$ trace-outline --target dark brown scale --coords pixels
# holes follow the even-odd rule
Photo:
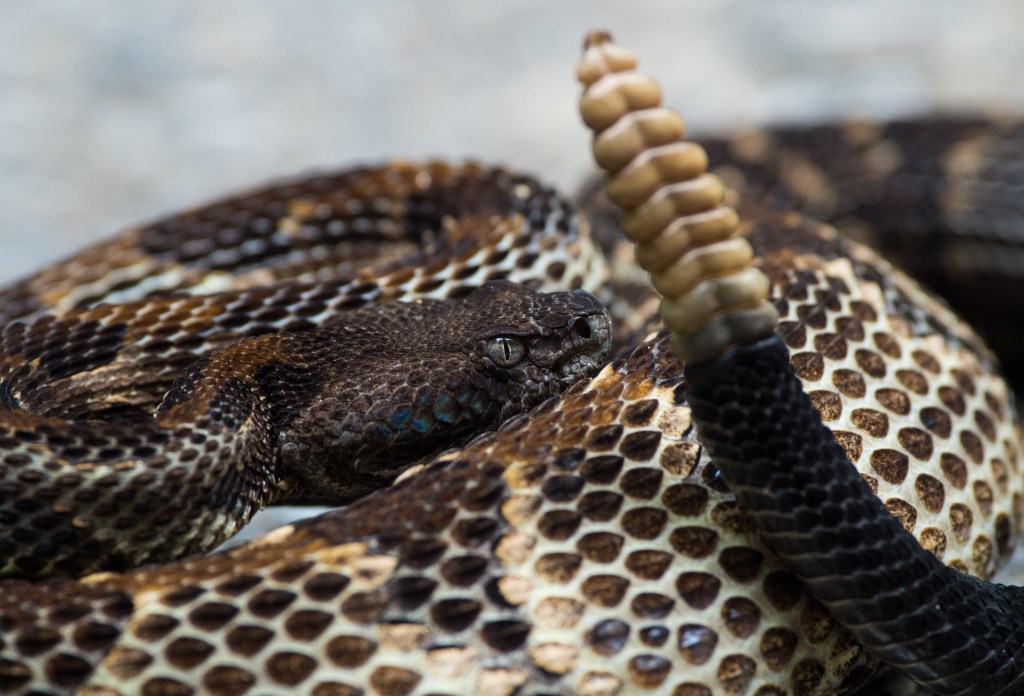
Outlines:
[[[339,667],[348,668],[358,667],[365,663],[373,654],[376,650],[376,645],[371,641],[362,637],[343,635],[333,639],[328,643],[326,652],[329,660]]]
[[[701,526],[681,526],[672,530],[668,540],[674,550],[686,557],[698,559],[709,556],[713,551],[718,540],[718,534],[712,529]]]
[[[466,598],[456,598],[452,599],[446,599],[436,602],[431,609],[431,618],[441,631],[448,633],[454,633],[464,630],[473,624],[479,615],[482,607],[478,601]]]
[[[520,648],[526,641],[531,631],[530,624],[520,621],[494,621],[485,624],[481,630],[481,636],[488,645],[497,651],[504,653],[511,652]]]
[[[715,601],[721,588],[722,582],[715,576],[701,572],[684,572],[679,575],[675,582],[675,588],[684,602],[695,609],[705,609]]]
[[[682,647],[680,651],[683,658],[686,662],[695,665],[701,665],[707,662],[713,654],[718,641],[718,636],[712,629],[698,624],[688,624],[678,628],[678,642]]]
[[[546,538],[557,541],[564,541],[572,537],[578,529],[582,521],[582,515],[566,510],[553,510],[545,513],[538,521],[538,531]]]
[[[600,655],[609,657],[618,653],[623,649],[630,634],[630,626],[621,620],[609,619],[600,622],[593,629],[587,639],[589,648]]]
[[[392,588],[392,597],[399,607],[407,611],[417,609],[429,601],[433,593],[438,588],[438,582],[432,579],[420,576],[406,576],[395,582]]]

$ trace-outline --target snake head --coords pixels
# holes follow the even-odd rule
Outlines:
[[[444,301],[420,300],[352,311],[341,324],[295,339],[311,346],[333,341],[340,349],[326,358],[310,388],[293,391],[301,398],[274,411],[282,463],[297,498],[337,502],[378,488],[412,464],[447,447],[456,446],[559,393],[581,379],[596,374],[607,358],[611,342],[611,320],[601,301],[585,291],[540,293],[507,281],[491,281],[460,298]],[[305,355],[326,355],[311,347],[296,351]]]
[[[465,299],[469,311],[479,314],[479,322],[487,325],[473,336],[472,351],[481,370],[490,382],[487,393],[500,421],[521,412],[562,391],[581,379],[595,374],[607,359],[611,343],[611,320],[604,306],[595,296],[583,290],[543,294],[507,281],[491,281],[476,290]]]

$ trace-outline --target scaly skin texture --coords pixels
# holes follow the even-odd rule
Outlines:
[[[70,303],[137,298],[8,324],[0,341],[0,575],[34,577],[124,569],[213,549],[269,502],[343,502],[385,485],[410,464],[534,406],[601,367],[611,343],[609,318],[597,298],[583,291],[541,294],[501,279],[473,289],[481,280],[511,276],[542,287],[553,278],[579,284],[566,256],[577,230],[561,200],[529,179],[478,167],[396,165],[310,179],[217,203],[131,232],[82,255],[87,259],[133,241],[141,246],[134,254],[107,257],[106,275],[59,298],[62,277],[73,278],[85,260],[78,257],[5,291],[10,314],[26,311],[18,293],[47,278],[56,282],[46,299],[57,310]],[[326,262],[326,277],[337,271],[327,244],[334,237],[338,245],[380,246],[405,256],[347,278],[317,282],[299,279],[250,289],[251,275],[292,275],[308,255]],[[215,267],[230,260],[241,265],[238,288],[205,295],[144,296],[155,289],[197,292],[216,279]],[[143,258],[163,266],[159,276],[129,282],[129,270]],[[255,232],[240,244],[241,231],[229,226],[210,236],[209,221],[226,218]],[[492,354],[513,346],[519,352],[509,360]],[[168,250],[161,254],[153,248],[161,238]],[[177,229],[177,245],[164,238]],[[200,281],[196,268],[213,273]]]
[[[836,225],[846,234],[873,247],[945,299],[978,330],[998,355],[1015,392],[1024,389],[1024,350],[1014,318],[1021,316],[1019,299],[1024,293],[1024,192],[1019,171],[1021,155],[1024,150],[1024,123],[1018,118],[982,118],[975,116],[951,116],[942,118],[881,123],[860,122],[737,133],[726,139],[701,138],[711,169],[733,191],[743,192],[737,201],[742,217],[756,216],[758,209],[788,210]]]
[[[252,322],[230,327],[241,331],[252,325],[268,330],[303,326],[326,311],[356,307],[382,299],[458,296],[487,280],[505,278],[542,290],[578,289],[581,284],[598,287],[602,270],[589,250],[586,231],[558,194],[529,177],[474,163],[430,162],[420,164],[397,160],[381,166],[355,168],[282,180],[133,228],[78,253],[0,291],[0,321],[4,324],[42,312],[58,314],[104,302],[120,304],[177,293],[198,295],[238,290]],[[195,337],[223,331],[224,305],[213,298],[187,315]]]
[[[888,512],[854,468],[821,419],[791,368],[786,344],[777,336],[730,351],[710,362],[687,364],[687,394],[701,438],[741,505],[751,513],[764,539],[818,600],[864,644],[891,665],[938,694],[1024,694],[1024,590],[988,583],[951,569],[922,548]]]
[[[0,583],[0,688],[152,696],[165,693],[582,694],[670,693],[682,696],[849,693],[868,677],[878,662],[805,589],[763,542],[696,436],[682,373],[665,331],[627,351],[599,374],[464,447],[441,454],[395,484],[352,505],[214,556],[70,582]],[[1008,552],[1022,524],[1019,433],[1015,414],[988,352],[965,326],[872,252],[839,239],[834,230],[784,212],[764,211],[741,224],[728,212],[714,213],[726,235],[745,235],[751,253],[741,271],[763,270],[771,306],[765,316],[781,315],[780,328],[811,403],[886,509],[933,554],[956,568],[987,576]],[[639,193],[669,183],[689,213],[717,209],[723,189],[711,178],[669,167],[667,182],[658,179],[636,154],[642,187],[623,179],[620,193],[642,204]],[[640,309],[626,323],[631,333],[649,324],[657,299],[628,273],[629,300],[619,298],[612,310]],[[658,136],[678,132],[678,117],[669,116],[669,128]],[[664,252],[679,251],[677,228]],[[544,277],[575,274],[548,266]],[[616,270],[629,263],[616,247]],[[673,258],[645,257],[671,266]]]
[[[1004,373],[1018,394],[1024,386],[1024,343],[1018,340],[1019,297],[1024,296],[1024,192],[1018,168],[1024,146],[1024,123],[1018,118],[991,118],[963,115],[889,122],[850,121],[844,123],[744,131],[723,137],[701,133],[696,136],[708,155],[708,171],[727,187],[728,199],[744,219],[755,219],[765,211],[789,211],[832,224],[849,237],[870,246],[948,302],[981,335],[998,356]],[[607,199],[603,181],[595,176],[582,191],[580,204],[589,210],[597,233],[602,239],[617,231],[618,213]]]
[[[306,500],[343,501],[382,487],[412,463],[528,409],[596,371],[605,360],[611,341],[610,321],[600,302],[587,292],[540,294],[506,281],[493,281],[456,300],[416,300],[344,312],[321,329],[251,337],[197,360],[175,381],[152,419],[111,422],[80,415],[69,420],[66,394],[55,414],[47,408],[45,382],[55,374],[63,375],[66,361],[94,368],[101,361],[53,358],[52,341],[32,342],[4,345],[6,360],[22,365],[5,384],[10,402],[0,416],[6,530],[2,553],[7,574],[19,576],[75,575],[169,560],[216,546],[269,501]],[[524,352],[513,362],[496,364],[489,347],[513,340]],[[65,315],[60,324],[77,333],[76,315]],[[46,322],[46,339],[66,338]],[[173,485],[179,496],[166,495]]]
[[[795,342],[787,321],[780,326],[785,336],[769,335],[772,327],[750,312],[753,291],[724,292],[725,280],[750,271],[742,286],[753,289],[765,269],[744,269],[745,254],[710,248],[701,230],[702,219],[729,209],[720,204],[698,217],[665,202],[677,181],[693,182],[661,164],[652,184],[643,169],[669,147],[645,137],[635,149],[620,130],[645,134],[657,130],[637,127],[650,122],[672,122],[656,112],[659,102],[649,80],[631,72],[636,62],[605,35],[590,36],[579,73],[585,88],[580,111],[595,133],[594,156],[612,175],[607,186],[610,200],[624,209],[623,224],[628,236],[638,242],[637,259],[664,295],[660,313],[673,333],[673,348],[686,362],[687,392],[701,439],[744,509],[749,510],[764,540],[844,626],[881,659],[939,694],[1024,694],[1024,592],[968,577],[945,565],[917,543],[850,462],[860,457],[859,447],[825,427],[822,419],[834,420],[843,407],[820,392],[806,393],[797,375],[810,365],[789,353],[786,344]],[[886,479],[903,479],[905,462],[888,450],[874,452],[871,466]],[[888,434],[888,416],[872,409],[856,409],[852,418],[878,438]],[[921,459],[932,451],[932,438],[922,430],[900,429],[899,441]],[[858,352],[861,368],[880,377],[886,369],[866,352]],[[779,172],[814,179],[812,166],[796,167],[780,158]],[[898,380],[919,393],[927,393],[927,382],[896,371]],[[847,339],[837,335],[820,350],[846,352]],[[847,375],[835,385],[864,392],[864,383]],[[608,157],[605,134],[615,133],[617,157]],[[665,268],[677,269],[674,278],[657,281]],[[632,197],[620,193],[642,187],[645,193]],[[724,222],[711,240],[725,239]],[[638,212],[665,207],[664,216]],[[893,170],[901,166],[895,153],[889,153]],[[935,313],[923,318],[935,328]],[[927,507],[930,493],[918,489]],[[922,413],[923,424],[938,424]]]
[[[664,332],[629,351],[594,378],[463,448],[442,455],[408,478],[349,506],[217,555],[119,574],[98,574],[76,583],[0,583],[0,620],[6,628],[0,683],[11,689],[35,685],[62,692],[152,694],[167,690],[224,693],[409,693],[628,693],[637,691],[775,695],[849,692],[871,674],[876,662],[801,586],[756,534],[695,435],[679,364]],[[773,296],[808,391],[889,508],[946,562],[988,576],[1009,551],[1022,521],[1010,501],[1021,493],[1013,416],[1003,403],[1005,392],[962,325],[938,323],[922,336],[914,318],[923,295],[897,272],[841,240],[829,229],[787,216],[767,216],[743,229],[772,280]],[[923,427],[926,413],[946,414],[949,435]],[[925,395],[913,392],[894,376],[904,373],[909,385],[924,379]],[[992,422],[993,440],[977,427],[977,413]],[[978,463],[963,441],[982,444]],[[939,396],[964,403],[961,416]],[[939,461],[963,463],[944,474]],[[922,460],[921,441],[931,443],[932,452]],[[879,417],[885,421],[887,437],[878,437]],[[1001,461],[1007,476],[992,478]]]

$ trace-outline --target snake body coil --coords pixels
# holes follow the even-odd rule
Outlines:
[[[938,694],[1024,694],[1024,590],[982,582],[944,565],[913,538],[886,509],[854,467],[794,373],[784,339],[772,333],[774,318],[768,310],[765,320],[751,315],[747,305],[764,297],[752,291],[715,302],[716,318],[737,330],[720,332],[710,341],[701,334],[707,315],[686,293],[688,287],[719,286],[746,264],[745,254],[721,252],[721,263],[696,263],[703,240],[686,238],[654,265],[638,251],[638,259],[657,279],[657,269],[672,263],[693,268],[694,279],[680,286],[663,286],[662,317],[677,334],[673,345],[686,361],[687,395],[701,440],[745,510],[749,510],[766,542],[843,625],[884,661]],[[635,67],[603,35],[591,35],[582,64],[605,63],[614,77]],[[658,107],[658,100],[627,100],[628,104],[610,123],[587,121],[596,132],[595,157],[601,162],[602,135],[644,114],[643,107]],[[609,197],[624,208],[651,203],[616,200],[615,189],[644,179],[629,163],[609,179]],[[585,116],[596,107],[587,99],[602,86],[583,76],[587,90],[580,108]],[[686,225],[686,217],[677,213],[668,225]],[[640,230],[641,246],[649,234]],[[615,86],[620,95],[631,91]],[[749,272],[767,280],[759,270]]]
[[[382,486],[417,459],[459,442],[549,398],[601,366],[610,344],[610,324],[598,300],[583,292],[542,295],[500,279],[473,290],[475,282],[534,274],[535,243],[547,245],[551,258],[534,285],[553,269],[571,273],[544,226],[573,224],[558,199],[532,182],[486,169],[398,166],[311,180],[235,198],[124,235],[83,255],[87,258],[110,254],[105,273],[86,287],[67,287],[62,299],[59,272],[74,278],[81,259],[51,269],[5,292],[9,314],[28,311],[24,289],[51,282],[49,300],[57,308],[115,298],[133,301],[72,309],[7,326],[0,338],[0,487],[0,518],[6,530],[0,548],[0,573],[15,576],[76,575],[169,560],[217,546],[267,503],[291,500],[341,502]],[[414,256],[373,274],[323,281],[295,279],[250,289],[243,269],[237,288],[199,295],[217,277],[198,274],[231,256],[251,276],[289,277],[317,256],[326,256],[325,275],[338,246],[375,243]],[[205,241],[206,225],[233,210],[232,225],[214,237],[232,243],[246,226],[260,231],[239,248],[219,249]],[[177,228],[180,243],[151,259],[141,255]],[[430,253],[445,255],[446,265],[430,271]],[[160,273],[133,280],[138,266]],[[136,256],[110,250],[138,244]]]
[[[780,338],[744,346],[713,361],[687,366],[688,396],[701,437],[738,499],[754,516],[764,538],[839,621],[886,662],[938,694],[1024,694],[1021,653],[1024,648],[1024,593],[1019,588],[987,583],[947,567],[918,544],[881,505],[822,422],[789,366],[788,352]]]
[[[526,178],[477,167],[395,165],[285,183],[139,228],[4,291],[11,354],[2,379],[18,387],[0,393],[10,413],[49,399],[55,419],[97,418],[97,434],[186,411],[225,414],[220,399],[247,404],[245,428],[272,393],[292,394],[268,418],[296,422],[289,407],[314,393],[293,357],[316,332],[345,333],[345,322],[326,316],[358,307],[359,332],[377,315],[447,312],[426,299],[400,310],[370,302],[421,297],[463,298],[441,325],[399,324],[374,353],[402,352],[402,377],[438,390],[455,363],[434,358],[421,371],[412,367],[433,333],[478,324],[477,309],[524,303],[540,333],[523,336],[489,312],[474,353],[499,364],[533,356],[494,383],[477,371],[469,382],[496,399],[454,395],[455,403],[487,413],[531,384],[599,371],[480,437],[431,457],[392,485],[336,510],[215,554],[79,579],[0,580],[0,690],[17,693],[164,694],[587,694],[665,693],[681,696],[851,693],[875,672],[881,655],[935,686],[952,638],[951,663],[999,680],[1015,667],[958,635],[930,608],[890,621],[905,605],[902,586],[880,590],[889,576],[853,568],[864,557],[924,575],[914,600],[952,598],[981,616],[1001,590],[967,579],[981,594],[964,598],[957,570],[987,577],[1009,553],[1024,523],[1020,433],[1012,400],[987,348],[961,321],[877,255],[800,215],[764,209],[737,217],[698,146],[680,141],[682,125],[629,55],[597,34],[580,64],[584,116],[597,131],[595,155],[613,174],[609,195],[625,209],[622,224],[663,298],[635,276],[629,247],[598,231],[612,254],[617,293],[609,307],[627,347],[606,366],[595,364],[607,341],[605,316],[579,288],[604,289],[604,266],[590,255],[586,228],[555,195]],[[63,509],[60,479],[16,503],[15,537],[33,542]],[[452,420],[452,401],[413,399],[414,408],[382,413],[383,421],[408,427]],[[66,446],[50,424],[35,420],[13,438],[30,459]],[[316,460],[317,437],[290,454],[288,429],[274,428],[282,472]],[[552,301],[570,311],[549,322],[532,292],[483,282],[506,279],[564,293]],[[19,450],[0,495],[34,484]],[[324,440],[342,439],[317,403],[305,411]],[[798,507],[816,495],[851,492],[858,498],[818,510]],[[166,456],[206,447],[177,425]],[[100,516],[115,536],[127,504],[115,498]],[[297,481],[329,482],[307,474],[289,477],[288,494],[316,495]],[[822,604],[847,591],[863,595],[831,615]],[[128,479],[116,469],[95,480],[101,491]],[[764,475],[785,485],[778,501],[763,494]],[[896,550],[884,550],[866,530],[895,537]],[[807,566],[794,543],[812,537]],[[371,271],[356,270],[372,253],[384,255]],[[742,505],[724,482],[735,476]],[[854,530],[825,527],[846,519]]]

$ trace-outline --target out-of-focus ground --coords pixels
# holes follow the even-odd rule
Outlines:
[[[297,172],[393,157],[471,157],[505,163],[536,173],[571,192],[591,168],[587,136],[576,115],[573,69],[584,30],[605,27],[641,57],[643,68],[660,78],[670,104],[681,110],[696,131],[725,131],[738,126],[862,116],[886,117],[940,110],[1024,111],[1024,5],[1014,0],[902,0],[815,1],[811,0],[578,0],[556,3],[537,0],[397,2],[231,0],[155,3],[36,0],[4,8],[0,32],[0,281],[11,280],[115,230],[236,189]],[[281,518],[272,512],[262,527]]]

